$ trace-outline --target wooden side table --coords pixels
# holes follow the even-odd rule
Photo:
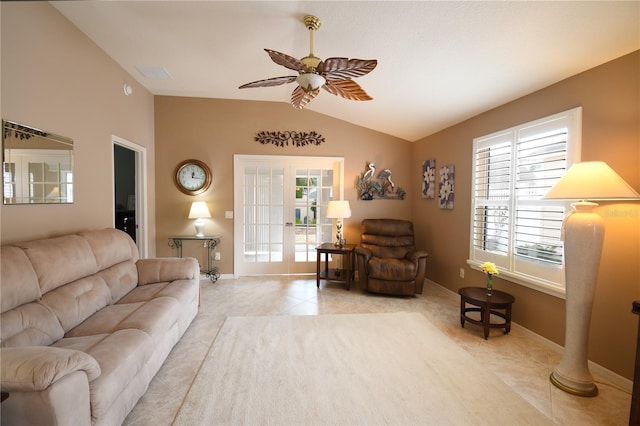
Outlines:
[[[320,288],[320,279],[336,281],[346,282],[349,290],[355,271],[355,244],[347,244],[343,247],[338,247],[331,243],[324,243],[316,247],[317,255],[317,287]],[[329,268],[329,254],[342,255],[344,262],[342,268],[337,268],[333,269]],[[321,270],[321,258],[323,253],[325,265],[323,270]]]
[[[478,325],[483,326],[485,340],[488,339],[490,328],[505,328],[504,334],[509,334],[511,327],[511,322],[512,304],[516,301],[513,296],[505,292],[500,291],[493,289],[491,297],[487,293],[487,289],[479,287],[465,287],[458,291],[461,297],[460,316],[461,326],[464,327],[465,321]],[[467,312],[480,312],[480,320],[476,320],[467,316]],[[493,315],[503,318],[505,321],[501,323],[491,323],[490,318]],[[467,303],[477,307],[466,307]],[[495,310],[504,310],[504,313]]]

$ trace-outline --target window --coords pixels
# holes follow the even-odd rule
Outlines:
[[[579,160],[581,140],[581,107],[495,133],[474,139],[473,151],[471,233],[469,265],[476,266],[486,261],[494,262],[499,268],[502,278],[561,297],[565,295],[562,229],[562,225],[568,206],[567,202],[541,199],[544,195],[563,175],[570,165]]]

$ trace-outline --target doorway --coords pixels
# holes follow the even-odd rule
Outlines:
[[[113,136],[113,173],[114,227],[128,233],[136,244],[141,257],[147,257],[147,242],[145,201],[146,175],[144,166],[146,154],[145,148],[120,138]]]
[[[311,274],[316,271],[316,246],[322,242],[332,240],[332,220],[326,218],[326,206],[331,199],[342,199],[344,161],[343,157],[254,156],[237,154],[234,158],[234,187],[235,197],[234,214],[235,220],[234,239],[235,243],[234,268],[235,276],[260,275]]]

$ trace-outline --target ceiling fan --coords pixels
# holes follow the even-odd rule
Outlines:
[[[291,103],[296,109],[301,109],[319,94],[321,88],[332,94],[350,100],[364,101],[373,99],[352,79],[356,77],[364,76],[373,70],[377,65],[377,60],[371,60],[353,59],[334,57],[323,60],[313,55],[313,32],[321,27],[321,21],[316,17],[308,14],[303,20],[310,33],[310,51],[309,55],[299,60],[283,53],[268,49],[264,49],[275,63],[297,72],[299,75],[276,77],[257,81],[245,84],[238,88],[248,88],[276,86],[294,82],[298,84],[291,95]]]

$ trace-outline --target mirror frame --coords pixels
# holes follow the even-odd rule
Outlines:
[[[3,205],[43,204],[69,204],[74,202],[73,188],[74,184],[74,144],[72,139],[17,122],[3,119],[2,124],[2,147]],[[32,167],[37,167],[38,163],[42,164],[42,171],[39,181],[34,181]],[[9,138],[18,140],[21,146],[17,147],[7,142]],[[60,149],[58,144],[65,146]],[[62,152],[68,152],[63,157]],[[19,162],[13,161],[20,158]],[[54,175],[55,179],[49,180]]]

